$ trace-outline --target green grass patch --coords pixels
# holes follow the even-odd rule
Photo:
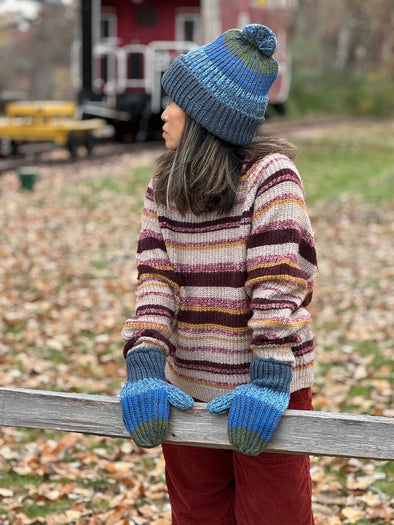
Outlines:
[[[357,133],[351,126],[344,131],[335,132],[335,135],[328,132],[318,137],[296,141],[301,150],[297,159],[297,165],[303,179],[308,203],[312,204],[318,201],[327,200],[332,200],[344,195],[357,199],[361,198],[376,204],[394,199],[394,192],[392,183],[394,172],[394,139],[382,129],[372,133],[366,129]]]
[[[376,341],[370,340],[372,341],[362,341],[353,343],[354,351],[358,353],[362,356],[366,356],[373,355],[373,360],[371,364],[371,367],[376,370],[385,365],[389,365],[392,366],[392,361],[391,356],[385,357],[381,352],[377,351],[377,346]]]
[[[384,120],[370,124],[351,120],[347,126],[336,128],[332,131],[328,128],[327,132],[295,141],[300,150],[297,160],[297,165],[302,176],[309,204],[324,200],[329,201],[345,195],[350,199],[361,199],[377,204],[394,199],[392,184],[394,172],[394,139]],[[108,191],[114,193],[122,193],[138,200],[138,204],[141,208],[148,182],[153,172],[153,166],[144,166],[127,172],[114,178],[110,176],[99,179],[88,179],[80,183],[90,185],[90,191],[84,195],[93,209]]]
[[[315,114],[371,116],[380,117],[394,116],[394,107],[392,103],[392,95],[394,88],[394,80],[388,75],[370,72],[363,75],[347,74],[343,71],[331,70],[322,70],[317,67],[304,68],[301,64],[293,69],[291,90],[288,102],[288,111],[295,116],[302,116]],[[303,54],[303,62],[305,65],[305,58]]]
[[[378,480],[372,485],[374,486],[382,492],[388,496],[394,496],[394,481],[386,480]]]
[[[376,465],[376,472],[384,472],[387,478],[382,480],[377,480],[373,485],[378,489],[388,496],[394,496],[394,461],[389,461],[380,465]]]
[[[39,486],[43,480],[41,478],[33,474],[22,475],[18,474],[14,471],[8,472],[2,472],[0,475],[0,482],[1,486],[11,488],[22,488],[28,485]]]
[[[64,352],[54,348],[49,347],[48,350],[48,354],[47,358],[51,363],[52,368],[56,369],[58,365],[63,364],[68,364],[69,360]]]
[[[96,490],[98,492],[104,492],[110,487],[114,485],[114,483],[111,479],[107,478],[103,478],[99,480],[83,480],[83,482],[79,482],[78,485],[84,488],[92,488]]]
[[[110,506],[110,502],[104,499],[102,500],[97,500],[93,503],[88,503],[86,504],[86,508],[97,513],[105,512],[109,510]]]
[[[379,518],[373,519],[375,518],[370,518],[372,519],[367,519],[357,520],[356,522],[352,522],[355,524],[353,525],[382,525],[382,520]]]
[[[351,387],[351,388],[348,393],[348,395],[349,399],[353,398],[357,396],[362,396],[366,398],[369,398],[372,390],[373,390],[372,386],[368,386],[360,384],[356,384]]]
[[[24,511],[28,517],[28,518],[32,519],[40,517],[44,517],[49,514],[54,513],[61,514],[70,509],[74,502],[65,498],[55,502],[43,502],[40,504],[33,504],[25,508]]]
[[[78,191],[80,204],[94,210],[102,199],[110,199],[112,194],[121,194],[136,198],[142,202],[145,196],[146,188],[153,172],[153,167],[149,165],[135,168],[126,172],[121,175],[113,176],[110,173],[103,177],[84,179],[75,183],[76,187],[85,188],[85,191]],[[74,194],[74,188],[70,186],[69,191]]]
[[[358,200],[361,198],[376,204],[394,199],[394,192],[392,183],[394,172],[394,144],[392,123],[384,120],[363,123],[356,119],[349,121],[348,125],[335,127],[295,141],[300,150],[297,160],[297,165],[303,180],[309,205],[322,201],[331,201],[345,195],[350,199]],[[78,195],[79,206],[94,210],[105,200],[110,201],[113,196],[121,194],[127,196],[131,205],[134,210],[142,209],[146,188],[153,172],[153,165],[127,170],[122,175],[113,176],[109,174],[103,177],[83,179],[74,183],[64,193],[63,198],[68,199],[67,195]],[[93,262],[95,269],[105,269],[106,261]],[[81,188],[78,192],[74,192],[75,184]]]

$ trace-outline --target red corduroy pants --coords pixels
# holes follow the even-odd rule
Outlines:
[[[310,461],[308,456],[266,453],[255,456],[247,456],[236,451],[163,444],[163,451],[166,463],[166,480],[172,508],[172,525],[314,525],[311,502],[312,487],[310,473]],[[288,409],[312,410],[311,389],[307,388],[293,393]]]

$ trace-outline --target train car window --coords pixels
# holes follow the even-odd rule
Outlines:
[[[109,75],[108,70],[109,70],[108,57],[107,55],[106,55],[101,58],[101,77],[105,84],[108,80]]]
[[[184,30],[183,28],[184,34],[184,40],[189,42],[193,42],[195,39],[195,25],[194,21],[190,20],[185,20],[184,23]]]
[[[108,38],[111,36],[110,33],[110,24],[108,20],[101,20],[101,38]]]
[[[101,13],[100,28],[100,39],[103,40],[116,37],[117,29],[117,18],[116,14],[108,11],[104,11]]]
[[[128,78],[133,79],[144,79],[143,68],[143,53],[130,53],[128,56]]]
[[[157,21],[157,11],[155,6],[151,6],[139,5],[137,8],[137,22],[138,26],[156,26],[157,24],[156,19]]]
[[[190,11],[185,12],[181,11],[176,14],[175,23],[175,34],[176,40],[180,41],[193,42],[200,42],[200,17],[199,13]]]

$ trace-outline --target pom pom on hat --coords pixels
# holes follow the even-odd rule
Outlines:
[[[267,27],[256,24],[252,24],[245,27],[241,32],[241,36],[244,41],[254,46],[269,58],[273,55],[276,49],[277,44],[277,40],[275,34]]]
[[[162,80],[164,90],[187,114],[214,135],[233,144],[245,145],[251,142],[258,128],[263,121],[268,101],[269,91],[278,74],[278,64],[272,56],[276,48],[276,36],[268,27],[252,23],[242,30],[232,29],[224,33],[213,42],[176,58],[164,74]]]

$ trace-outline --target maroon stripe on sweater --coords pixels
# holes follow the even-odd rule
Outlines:
[[[296,345],[292,347],[293,354],[297,357],[298,356],[300,356],[313,352],[314,348],[314,344],[313,340],[309,340],[304,342],[300,345]]]
[[[299,247],[299,252],[302,257],[309,262],[315,266],[317,265],[317,260],[316,251],[314,247],[307,241],[303,239],[301,239]]]
[[[271,310],[275,309],[276,310],[286,309],[287,308],[294,312],[298,306],[297,301],[292,301],[287,298],[285,299],[273,300],[275,299],[254,298],[251,303],[251,309],[260,311]]]
[[[253,336],[252,345],[264,347],[265,346],[270,347],[279,345],[282,346],[289,345],[289,344],[293,345],[298,343],[298,335],[294,334],[286,337],[276,337],[272,338],[272,337],[268,332],[263,334],[257,335],[254,338]]]
[[[239,288],[245,286],[246,273],[242,271],[229,271],[227,272],[214,272],[210,273],[194,272],[187,275],[183,274],[177,274],[177,281],[179,286],[214,287],[222,287]]]
[[[260,186],[258,194],[259,195],[263,193],[278,184],[285,182],[290,182],[294,183],[301,188],[303,193],[302,184],[296,172],[288,168],[284,168],[277,171],[265,179],[262,185]]]
[[[155,237],[153,236],[148,236],[150,237],[141,238],[138,243],[137,254],[141,253],[145,251],[146,250],[152,250],[156,249],[161,251],[166,252],[166,246],[162,238]]]
[[[152,329],[147,329],[142,331],[136,331],[135,336],[127,341],[124,347],[124,355],[126,358],[127,351],[132,348],[135,344],[137,340],[144,337],[157,340],[163,343],[168,347],[170,352],[175,352],[175,346],[170,342],[168,338],[163,335],[160,331]],[[152,342],[152,344],[146,346],[154,346]]]
[[[174,281],[175,281],[175,272],[172,270],[156,269],[155,267],[144,264],[139,264],[138,267],[138,273],[139,279],[145,274],[155,275],[162,276],[169,280]]]
[[[161,315],[170,319],[172,319],[174,314],[173,310],[168,308],[161,305],[156,305],[150,304],[148,305],[144,305],[137,307],[136,311],[136,315],[140,316],[145,315]]]
[[[228,229],[238,228],[240,225],[250,223],[250,212],[241,215],[221,217],[215,220],[203,221],[200,223],[193,221],[184,220],[184,221],[173,220],[167,217],[161,216],[159,218],[161,227],[172,232],[190,234],[196,233],[220,231]]]
[[[250,313],[240,314],[233,314],[226,312],[207,310],[195,310],[191,311],[182,309],[179,313],[179,322],[198,325],[208,324],[212,323],[216,325],[233,328],[241,328],[245,327],[250,317]]]
[[[267,276],[269,275],[274,277],[278,276],[282,277],[284,275],[297,278],[308,280],[308,276],[299,268],[284,263],[277,265],[268,267],[256,268],[252,270],[248,273],[248,280],[252,280],[260,276]]]
[[[281,230],[272,230],[262,231],[252,234],[248,239],[248,248],[252,248],[267,245],[271,245],[291,243],[298,244],[299,246],[299,252],[302,257],[313,265],[317,264],[316,252],[314,247],[306,240],[302,238],[300,232],[294,228],[288,228]]]
[[[218,363],[207,360],[189,360],[181,359],[175,356],[174,363],[181,368],[196,370],[214,373],[222,373],[224,372],[229,375],[235,375],[248,374],[250,366],[250,362],[244,363],[233,364],[225,363]]]
[[[144,264],[138,264],[138,270],[139,280],[145,274],[161,276],[176,283],[180,286],[193,286],[202,287],[206,286],[213,287],[226,287],[237,288],[245,286],[246,273],[239,271],[217,272],[206,273],[202,272],[192,272],[188,274],[179,273],[172,270],[157,269],[151,266]]]
[[[308,293],[301,304],[301,306],[305,307],[309,305],[311,302],[313,294],[313,292],[312,291]]]
[[[249,236],[247,244],[248,248],[252,248],[267,245],[283,244],[288,243],[292,243],[299,244],[301,237],[300,232],[295,228],[280,229],[282,230],[277,229],[273,230],[259,231]]]

